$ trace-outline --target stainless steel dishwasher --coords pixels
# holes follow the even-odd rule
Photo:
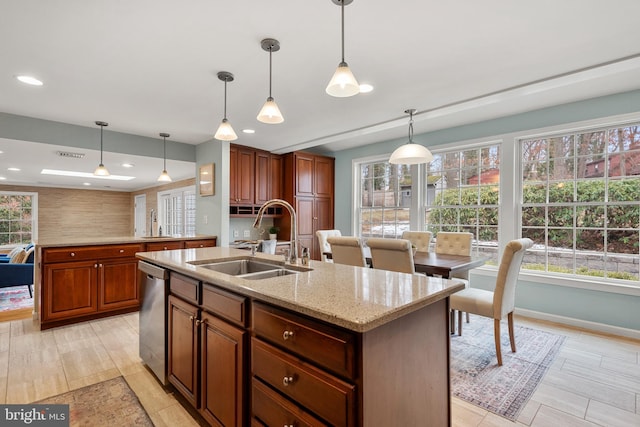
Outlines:
[[[137,268],[146,274],[141,287],[141,306],[139,316],[139,354],[144,363],[149,367],[163,385],[168,385],[166,366],[167,362],[166,347],[167,343],[166,330],[166,309],[168,291],[167,287],[168,271],[152,264],[140,260]]]

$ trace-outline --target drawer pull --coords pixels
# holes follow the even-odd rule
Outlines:
[[[71,257],[75,257],[75,253],[73,252],[71,252],[70,255]]]
[[[283,385],[285,386],[289,386],[287,385],[293,384],[294,380],[294,377],[292,376],[287,376],[283,377]]]
[[[120,253],[124,253],[124,249],[120,249],[119,252]]]
[[[289,338],[293,338],[295,332],[286,330],[283,332],[283,338],[284,340],[288,340]]]

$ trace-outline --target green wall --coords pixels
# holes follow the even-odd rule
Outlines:
[[[556,106],[534,111],[413,136],[414,141],[430,147],[448,143],[482,138],[581,121],[631,113],[640,112],[640,90],[638,90]],[[631,334],[640,337],[640,296],[640,292],[636,291],[631,295],[582,289],[521,280],[518,287],[516,303],[517,307],[554,316],[568,317],[586,322],[593,322],[618,328],[632,329]],[[335,227],[345,234],[353,234],[352,225],[352,160],[380,154],[389,154],[400,145],[407,142],[405,137],[397,139],[331,153],[336,159],[336,171],[335,182],[345,183],[335,188]],[[495,278],[479,275],[472,275],[473,286],[490,289]]]

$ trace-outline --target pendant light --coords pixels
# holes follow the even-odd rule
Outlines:
[[[342,50],[342,59],[335,72],[326,89],[327,94],[336,97],[348,97],[358,94],[360,90],[359,85],[344,58],[344,6],[350,4],[354,0],[331,0],[337,5],[341,6],[342,22],[341,28]]]
[[[234,77],[232,73],[223,71],[217,73],[218,78],[225,82],[224,101],[224,117],[220,125],[215,134],[214,138],[223,141],[232,141],[238,138],[230,123],[228,122],[226,114],[227,98],[227,83],[233,81]]]
[[[261,48],[269,52],[269,95],[265,103],[257,116],[258,121],[269,124],[275,124],[282,123],[284,119],[280,111],[271,94],[272,88],[272,53],[278,51],[280,47],[278,40],[268,38],[261,41]]]
[[[104,166],[103,161],[103,128],[109,124],[101,121],[97,121],[94,123],[100,127],[100,162],[99,166],[95,169],[94,174],[96,176],[109,176],[110,174],[106,167]]]
[[[160,133],[159,136],[163,137],[164,143],[164,166],[163,170],[161,174],[158,178],[157,181],[162,182],[171,182],[172,180],[168,173],[167,174],[166,165],[166,138],[170,136],[170,134],[166,133]]]
[[[434,157],[430,151],[425,147],[419,144],[413,142],[413,114],[417,111],[414,109],[409,109],[404,112],[410,115],[409,126],[409,141],[396,149],[392,154],[389,160],[389,163],[394,164],[407,164],[411,165],[413,164],[428,163],[432,161]]]

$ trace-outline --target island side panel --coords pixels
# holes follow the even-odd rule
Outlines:
[[[451,426],[450,400],[448,298],[445,298],[410,314],[363,334],[362,341],[362,418],[364,426],[383,425],[394,425],[434,427]]]

